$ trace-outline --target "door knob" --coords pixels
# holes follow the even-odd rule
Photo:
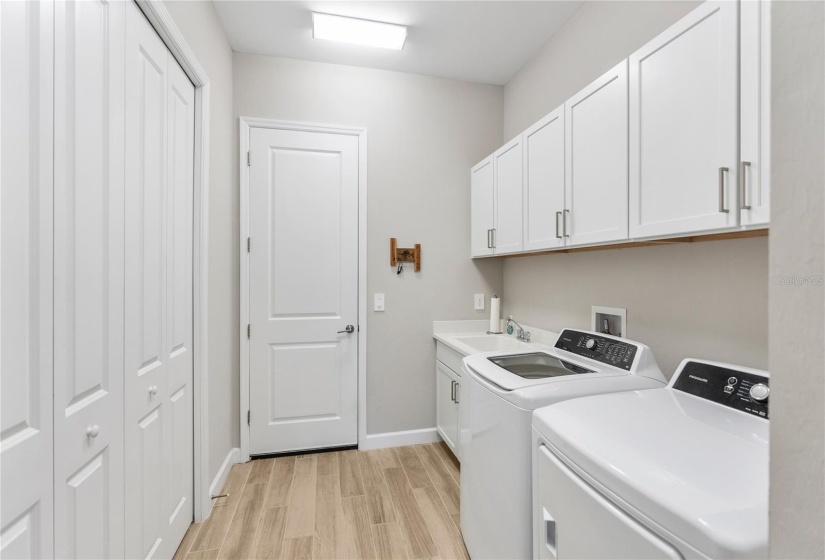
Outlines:
[[[86,429],[86,436],[88,437],[95,438],[98,436],[100,429],[98,425],[89,425]]]
[[[339,334],[344,333],[351,334],[355,331],[355,327],[352,325],[347,325],[345,329],[346,330],[338,331]]]
[[[158,390],[157,384],[149,387],[148,391],[150,395],[150,396],[154,396],[157,394]]]

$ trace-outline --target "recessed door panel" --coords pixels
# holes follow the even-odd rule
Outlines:
[[[273,147],[269,154],[271,186],[268,204],[271,215],[268,245],[271,251],[269,273],[271,277],[270,301],[271,317],[320,316],[341,317],[340,281],[341,265],[340,249],[334,241],[338,237],[341,226],[341,187],[340,183],[341,157],[340,152],[330,152]],[[296,208],[312,208],[312,220],[303,212],[295,212]]]
[[[564,234],[561,229],[565,202],[564,195],[565,167],[564,108],[560,107],[523,133],[524,158],[524,249],[529,251],[533,250],[550,249],[564,246]]]
[[[73,526],[70,531],[66,550],[69,558],[107,558],[110,554],[110,525],[112,518],[122,514],[111,510],[111,494],[108,450],[104,450],[85,464],[65,481],[66,491],[68,498],[68,518],[74,520]]]
[[[250,448],[252,454],[352,444],[357,441],[358,153],[358,137],[345,134],[251,128],[250,221],[251,252],[250,257]]]
[[[139,524],[133,529],[138,535],[140,543],[140,558],[151,557],[153,550],[161,539],[163,533],[162,482],[165,474],[162,469],[163,463],[163,451],[164,411],[160,405],[138,422],[139,436],[139,441],[135,442],[139,447],[139,479],[130,482],[137,482],[141,514]]]

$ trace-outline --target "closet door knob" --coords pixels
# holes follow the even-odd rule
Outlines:
[[[99,435],[100,430],[99,426],[95,424],[96,425],[89,425],[86,429],[86,436],[88,437],[95,438]]]
[[[152,386],[150,386],[148,391],[149,391],[150,396],[154,396],[157,394],[158,390],[157,384]]]

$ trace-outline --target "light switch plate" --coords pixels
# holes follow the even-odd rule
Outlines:
[[[382,293],[374,293],[374,311],[379,312],[383,312],[385,309],[385,295]]]
[[[475,294],[474,297],[474,304],[475,310],[484,310],[485,308],[485,295],[483,294]]]

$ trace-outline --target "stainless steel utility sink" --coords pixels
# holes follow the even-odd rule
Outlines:
[[[541,352],[519,354],[491,357],[487,359],[500,367],[514,374],[526,379],[538,379],[588,373],[594,373],[594,371],[559,359],[549,354]]]

